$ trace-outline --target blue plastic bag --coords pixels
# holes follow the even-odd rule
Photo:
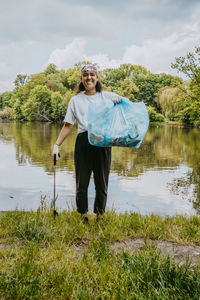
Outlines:
[[[121,146],[122,147],[138,148],[142,142],[143,139],[147,131],[149,124],[149,118],[147,110],[145,105],[143,102],[133,103],[126,98],[122,98],[120,103],[115,104],[111,101],[104,101],[97,103],[93,103],[89,104],[88,113],[88,138],[91,145],[103,147]]]

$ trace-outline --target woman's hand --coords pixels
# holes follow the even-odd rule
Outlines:
[[[52,153],[53,158],[55,154],[56,157],[56,162],[59,159],[60,155],[59,151],[59,147],[63,142],[65,139],[70,133],[73,127],[73,125],[69,123],[65,122],[65,123],[62,128],[60,132],[57,140],[56,141],[56,145],[55,143]]]
[[[56,161],[59,159],[60,155],[59,150],[59,146],[56,144],[55,143],[52,153],[53,158],[55,156],[56,157]]]
[[[117,96],[115,96],[112,98],[112,102],[116,104],[122,103],[121,102],[121,97]]]

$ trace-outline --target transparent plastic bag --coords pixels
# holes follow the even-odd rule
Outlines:
[[[121,146],[122,147],[138,148],[142,142],[143,139],[147,131],[149,123],[149,118],[147,110],[145,105],[143,102],[133,103],[126,98],[122,98],[120,103],[115,104],[111,101],[104,101],[97,103],[90,103],[88,110],[88,138],[91,145],[103,147]]]

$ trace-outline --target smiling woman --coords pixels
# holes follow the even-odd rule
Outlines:
[[[82,81],[80,82],[78,92],[85,91],[85,94],[88,95],[96,94],[96,92],[100,92],[102,91],[102,87],[100,82],[98,79],[97,75],[97,71],[96,67],[92,66],[91,65],[89,69],[87,66],[84,66],[81,71],[82,77]]]
[[[88,210],[88,190],[91,174],[93,171],[96,194],[94,205],[94,212],[97,216],[97,220],[102,220],[105,211],[107,199],[108,182],[111,162],[111,147],[97,147],[90,144],[88,140],[88,107],[90,103],[98,103],[104,101],[112,101],[115,103],[119,103],[121,97],[111,92],[106,92],[102,91],[102,87],[99,81],[96,67],[92,65],[85,65],[81,71],[81,81],[79,85],[78,95],[71,98],[68,107],[64,121],[65,123],[54,146],[53,153],[58,160],[59,156],[59,147],[70,133],[75,122],[78,121],[78,135],[76,139],[74,161],[75,159],[76,187],[76,198],[77,210],[81,215],[84,223],[88,223],[88,218],[87,214]]]

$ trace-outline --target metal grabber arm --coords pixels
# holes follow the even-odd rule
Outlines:
[[[55,205],[57,197],[56,194],[56,162],[57,162],[56,158],[56,154],[55,153],[53,158],[54,170],[54,192],[53,207],[53,217],[56,218],[54,217],[58,216],[58,212],[56,210]]]

